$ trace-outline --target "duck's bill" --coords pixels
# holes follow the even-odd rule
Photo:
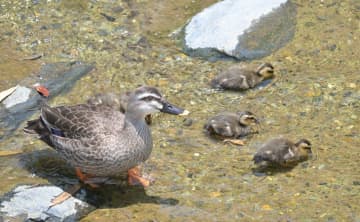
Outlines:
[[[176,115],[188,115],[189,113],[189,111],[176,106],[171,104],[167,102],[166,102],[163,104],[163,108],[159,111],[166,113]]]

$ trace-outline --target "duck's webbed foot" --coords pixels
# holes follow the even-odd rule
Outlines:
[[[76,174],[79,179],[82,183],[86,184],[93,188],[98,188],[99,186],[99,185],[88,181],[92,176],[88,174],[85,174],[81,172],[80,168],[77,168],[76,166],[75,171],[76,169]]]
[[[235,145],[239,145],[241,146],[245,145],[245,141],[240,139],[224,139],[223,142],[226,143],[230,143]]]
[[[50,208],[51,207],[60,204],[71,197],[72,196],[81,188],[81,184],[80,183],[74,185],[67,190],[62,192],[62,193],[55,197],[51,202]],[[77,176],[82,183],[87,184],[91,187],[94,188],[98,188],[99,186],[99,185],[86,181],[91,178],[91,176],[87,174],[83,174],[80,169],[76,167],[75,170]]]
[[[137,166],[128,170],[128,183],[131,185],[139,185],[139,184],[143,186],[144,187],[148,187],[153,181],[152,182],[151,178],[145,178],[141,175],[140,168]]]

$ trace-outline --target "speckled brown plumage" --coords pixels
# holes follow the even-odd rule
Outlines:
[[[307,139],[302,139],[295,143],[285,138],[276,138],[268,141],[264,144],[260,148],[255,154],[253,159],[255,163],[260,166],[279,166],[290,167],[295,165],[299,162],[306,160],[311,154],[311,144]]]
[[[270,63],[265,63],[261,65],[255,70],[251,70],[238,66],[239,65],[232,66],[215,77],[211,82],[211,86],[215,88],[234,90],[245,90],[250,88],[254,88],[258,84],[264,80],[273,77],[274,68]]]
[[[210,135],[218,136],[224,138],[237,138],[245,136],[255,132],[251,126],[252,123],[257,123],[257,120],[253,113],[246,111],[243,112],[239,112],[235,113],[229,112],[223,112],[216,115],[210,118],[204,126],[205,131]]]

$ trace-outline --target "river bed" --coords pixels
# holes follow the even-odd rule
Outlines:
[[[274,65],[276,78],[270,87],[242,92],[216,91],[210,88],[209,81],[218,73],[238,61],[222,61],[212,62],[190,57],[182,53],[180,46],[170,35],[196,13],[216,1],[212,0],[197,1],[189,0],[87,1],[83,0],[35,1],[2,1],[0,8],[0,91],[14,86],[19,80],[35,73],[42,63],[77,60],[95,64],[96,70],[79,80],[70,91],[52,100],[49,104],[56,105],[82,103],[97,93],[112,91],[118,93],[145,84],[157,86],[169,101],[187,109],[191,112],[186,118],[157,114],[151,126],[155,148],[145,168],[156,180],[155,184],[145,190],[127,187],[114,187],[100,191],[102,200],[98,207],[81,221],[291,221],[360,221],[360,154],[359,150],[360,106],[360,2],[356,0],[340,1],[293,1],[297,6],[297,25],[294,39],[284,47],[269,56],[259,60],[241,62],[245,64],[256,65],[266,60]],[[0,142],[0,150],[21,150],[21,154],[0,157],[0,194],[4,194],[20,184],[58,184],[76,180],[72,172],[65,173],[61,161],[39,161],[38,152],[52,152],[48,146],[18,129],[12,137]],[[315,155],[313,159],[299,165],[290,171],[273,173],[260,177],[252,172],[252,157],[258,147],[268,139],[282,135],[294,140],[305,137],[312,142]],[[209,139],[203,132],[203,125],[209,117],[223,110],[250,110],[262,119],[260,133],[247,139],[245,146],[236,146]],[[35,54],[45,55],[37,60],[21,60]]]

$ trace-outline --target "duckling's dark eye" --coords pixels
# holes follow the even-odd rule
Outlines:
[[[269,73],[274,73],[274,70],[268,70]]]

